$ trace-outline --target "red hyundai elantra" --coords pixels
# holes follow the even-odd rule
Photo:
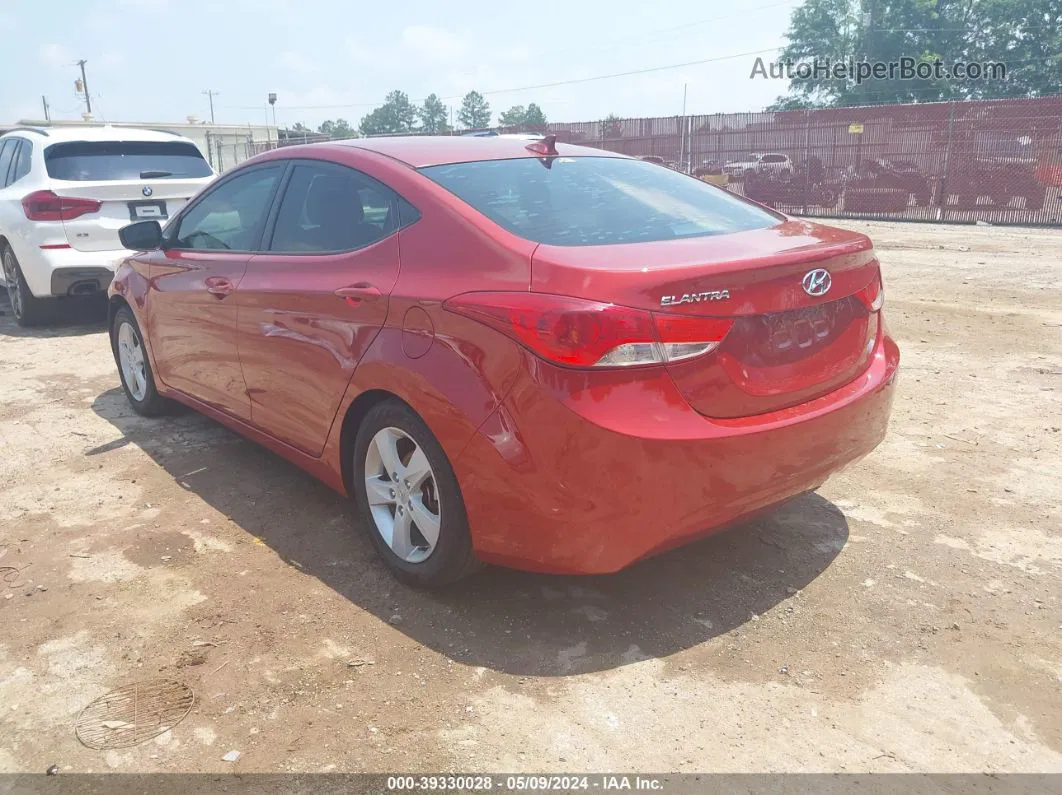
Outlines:
[[[484,562],[548,572],[604,573],[703,535],[821,485],[831,473],[871,451],[885,435],[899,355],[881,319],[883,292],[878,262],[866,236],[779,215],[713,186],[653,164],[594,149],[507,138],[412,137],[286,147],[252,159],[214,182],[165,225],[144,221],[123,229],[123,245],[140,252],[122,264],[110,289],[111,339],[123,386],[135,411],[156,416],[178,400],[263,444],[355,500],[369,536],[388,568],[407,582],[431,586],[455,580]]]

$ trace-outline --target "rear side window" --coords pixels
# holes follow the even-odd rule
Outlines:
[[[278,211],[270,250],[276,252],[301,253],[350,251],[370,245],[395,231],[398,227],[395,194],[383,185],[353,169],[325,164],[300,164],[295,166]]]
[[[31,165],[32,148],[32,143],[28,140],[23,139],[22,144],[15,156],[9,181],[9,184],[17,181],[29,174]]]
[[[8,171],[20,139],[16,138],[3,139],[2,145],[0,145],[0,187],[6,187]]]
[[[80,141],[53,144],[44,150],[46,168],[49,176],[55,179],[73,181],[128,180],[208,177],[213,172],[197,147],[189,142],[173,141]]]
[[[509,231],[534,242],[567,246],[600,245],[659,241],[729,233],[772,226],[781,219],[726,192],[685,175],[640,160],[596,157],[559,157],[546,160],[526,158],[441,165],[422,168],[421,172]]]
[[[786,162],[787,158],[782,155],[766,155],[762,157],[761,162],[768,163],[782,163]]]
[[[283,165],[279,164],[270,167],[256,168],[233,177],[219,184],[202,198],[182,216],[172,246],[181,249],[202,249],[216,251],[250,251],[257,245],[276,184],[283,171]]]

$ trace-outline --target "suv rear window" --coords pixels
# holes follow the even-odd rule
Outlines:
[[[56,143],[44,150],[44,154],[48,175],[55,179],[74,181],[127,180],[206,177],[212,174],[210,166],[194,144],[177,141],[83,141]]]
[[[647,242],[723,234],[772,226],[781,219],[720,189],[674,171],[641,160],[599,157],[557,157],[546,160],[531,158],[472,162],[424,167],[419,171],[507,230],[535,242],[554,245],[575,246]]]

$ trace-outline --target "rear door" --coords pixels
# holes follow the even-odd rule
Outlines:
[[[149,335],[158,376],[162,382],[240,419],[250,419],[250,405],[237,354],[237,306],[234,296],[254,252],[258,250],[268,214],[285,168],[284,164],[273,162],[240,170],[228,176],[199,198],[166,234],[163,250],[152,254],[148,315]]]
[[[312,455],[320,454],[343,395],[356,366],[386,320],[389,296],[399,274],[398,196],[385,185],[356,170],[328,162],[305,160],[295,161],[264,246],[268,251],[252,258],[236,295],[239,307],[239,353],[251,403],[252,421],[265,431]]]
[[[106,251],[122,249],[117,231],[134,221],[153,219],[164,224],[181,210],[188,200],[213,178],[213,171],[196,146],[188,141],[58,141],[44,150],[45,165],[50,181],[50,189],[59,196],[89,199],[99,202],[99,210],[63,222],[69,244],[79,251]]]

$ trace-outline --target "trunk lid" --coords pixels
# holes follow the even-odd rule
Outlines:
[[[100,210],[62,221],[71,248],[87,252],[123,249],[118,236],[119,230],[133,222],[143,220],[158,220],[163,225],[181,209],[187,201],[213,178],[172,178],[121,180],[75,181],[51,180],[50,189],[59,196],[92,199],[100,202]]]
[[[640,244],[577,247],[539,246],[533,254],[531,291],[579,297],[649,310],[657,315],[691,315],[732,319],[733,325],[719,346],[706,355],[666,365],[676,384],[696,411],[715,418],[733,418],[770,412],[811,400],[854,379],[868,366],[878,331],[878,313],[869,310],[859,293],[880,280],[879,267],[867,236],[794,219],[773,227],[725,235]],[[831,283],[824,295],[810,295],[802,286],[804,276],[819,268],[828,271]]]

